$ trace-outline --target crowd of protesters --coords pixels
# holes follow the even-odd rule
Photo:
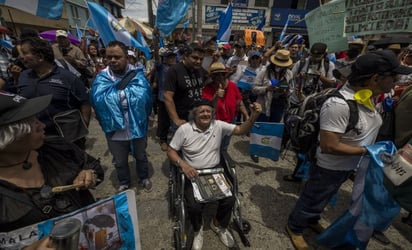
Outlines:
[[[128,159],[129,152],[134,156],[139,183],[145,191],[151,192],[152,184],[148,174],[147,135],[149,117],[156,117],[158,142],[162,151],[170,150],[168,145],[172,135],[178,128],[190,120],[189,114],[197,100],[208,99],[215,110],[216,119],[229,123],[240,123],[248,121],[253,103],[257,102],[263,110],[256,121],[280,123],[299,108],[306,97],[329,88],[338,88],[345,99],[353,99],[354,93],[366,89],[371,90],[375,108],[370,110],[359,104],[359,133],[346,131],[348,119],[348,105],[337,97],[325,102],[320,114],[320,143],[317,153],[317,161],[311,163],[310,174],[300,197],[290,215],[286,229],[295,249],[309,249],[303,235],[304,228],[310,228],[319,233],[325,229],[319,222],[321,213],[343,182],[356,173],[358,159],[368,151],[364,148],[376,142],[382,122],[382,101],[389,96],[399,101],[393,138],[399,148],[412,139],[412,130],[407,122],[412,111],[405,103],[411,102],[409,86],[412,82],[412,45],[392,41],[378,46],[370,45],[358,38],[348,41],[348,50],[340,53],[329,53],[327,44],[315,42],[307,49],[304,40],[292,40],[287,43],[277,42],[272,46],[262,47],[252,44],[247,47],[243,39],[221,44],[212,38],[204,42],[168,41],[165,47],[158,48],[159,33],[155,30],[152,51],[153,59],[144,58],[140,52],[117,41],[113,41],[104,47],[99,42],[82,40],[79,47],[69,42],[67,31],[56,30],[56,40],[52,42],[41,39],[36,31],[28,29],[22,31],[19,39],[12,51],[1,48],[0,59],[0,89],[29,98],[51,95],[50,104],[43,109],[39,108],[37,117],[45,132],[46,141],[62,137],[84,150],[86,141],[84,130],[80,128],[68,135],[65,127],[57,122],[60,116],[70,116],[76,126],[88,127],[93,111],[105,134],[119,181],[118,192],[123,191],[131,187]],[[294,171],[282,179],[289,182],[302,182],[302,176],[298,174],[303,160],[298,158]],[[226,150],[230,143],[230,134],[222,137],[221,150]],[[288,150],[288,131],[287,127],[281,150]],[[375,233],[385,243],[385,238],[381,231]],[[259,157],[251,154],[252,160],[258,163]],[[4,166],[15,165],[5,161]],[[196,249],[200,249],[202,245],[197,242]],[[4,151],[0,142],[0,154]],[[1,121],[0,129],[6,124]]]

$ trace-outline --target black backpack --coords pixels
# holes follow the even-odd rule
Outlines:
[[[315,158],[317,146],[319,145],[318,137],[320,129],[319,121],[321,108],[324,102],[331,97],[337,97],[345,100],[349,106],[350,114],[349,121],[345,133],[354,130],[358,133],[355,127],[359,120],[359,116],[357,103],[353,100],[347,100],[342,96],[337,88],[329,88],[320,92],[307,96],[299,108],[297,113],[288,115],[285,124],[287,126],[290,138],[290,145],[295,152],[302,154],[304,154],[309,161],[313,161]]]

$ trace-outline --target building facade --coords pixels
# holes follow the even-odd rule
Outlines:
[[[242,37],[245,29],[256,29],[262,20],[266,20],[263,30],[266,38],[266,44],[271,46],[279,37],[289,15],[289,23],[287,33],[298,33],[303,35],[307,35],[306,26],[304,19],[305,14],[319,6],[320,0],[233,0],[233,7],[232,30],[233,40]],[[215,36],[219,27],[218,23],[219,15],[227,6],[229,0],[194,0],[192,7],[196,8],[201,1],[202,14],[199,20],[198,10],[189,10],[188,17],[193,27],[187,31],[189,37],[197,33],[197,22],[202,22],[201,27],[203,40],[206,38]],[[322,3],[328,1],[321,1]]]

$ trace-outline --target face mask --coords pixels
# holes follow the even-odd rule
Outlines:
[[[275,72],[280,73],[282,69],[281,67],[275,67]]]
[[[347,54],[349,58],[355,58],[360,54],[359,50],[355,49],[349,49],[348,51],[347,49]]]

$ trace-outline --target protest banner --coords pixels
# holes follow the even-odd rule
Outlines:
[[[410,32],[412,29],[412,0],[406,0],[395,1],[391,0],[370,0],[366,1],[356,0],[346,0],[345,32],[347,36],[354,35],[361,35],[384,34],[391,33]]]
[[[311,46],[313,43],[320,42],[327,44],[329,52],[338,52],[344,50],[346,50],[348,46],[347,39],[344,35],[345,2],[345,0],[336,0],[323,5],[309,12],[305,16],[309,39]]]
[[[78,248],[79,250],[94,249],[121,249],[128,250],[141,249],[135,195],[134,191],[130,190],[97,202],[86,207],[65,215],[54,218],[6,233],[0,233],[0,249],[4,249],[17,250],[49,235],[54,225],[60,222],[64,223],[64,219],[73,218],[81,221],[81,225]]]

